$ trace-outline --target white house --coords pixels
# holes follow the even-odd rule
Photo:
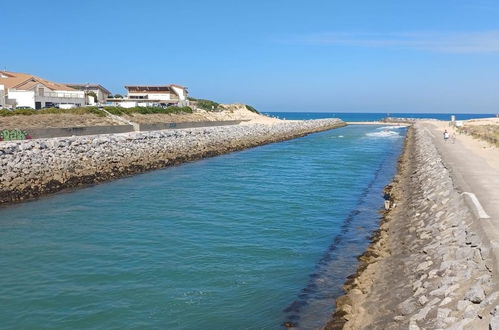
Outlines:
[[[76,90],[63,84],[52,82],[36,76],[23,73],[0,71],[0,85],[4,85],[5,103],[5,107],[29,107],[35,109],[40,109],[46,107],[59,106],[63,107],[78,106],[85,106],[85,92]]]
[[[172,85],[152,86],[146,86],[142,85],[138,86],[124,86],[127,90],[127,97],[123,99],[114,99],[111,101],[124,107],[144,106],[167,105],[187,106],[188,102],[187,98],[188,92],[187,87],[171,84]]]
[[[5,107],[6,98],[5,93],[5,87],[4,85],[0,85],[0,109]]]
[[[97,100],[91,100],[94,98],[90,98],[87,102],[87,104],[92,105],[96,102],[102,104],[106,103],[108,98],[111,96],[111,92],[99,84],[65,84],[68,86],[77,90],[83,91],[87,93],[88,95],[88,92],[93,92],[97,96]]]

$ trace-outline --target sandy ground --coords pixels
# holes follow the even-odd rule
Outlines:
[[[97,126],[116,125],[120,125],[122,124],[106,117],[101,117],[91,114],[78,115],[76,114],[40,114],[38,115],[31,115],[27,116],[25,115],[0,117],[0,130],[5,129],[20,129],[35,128],[66,127]]]
[[[462,145],[465,148],[472,154],[474,154],[483,159],[490,166],[499,171],[499,148],[488,142],[474,138],[472,136],[461,134],[453,127],[449,126],[449,122],[443,121],[424,121],[425,124],[433,125],[440,134],[443,140],[443,132],[447,129],[451,136],[455,134],[456,141],[459,141]],[[489,119],[479,119],[464,121],[464,126],[493,125],[499,125],[499,118],[491,118]]]
[[[495,117],[497,118],[487,118],[473,119],[464,121],[464,125],[466,126],[487,125],[499,125],[499,118]]]
[[[215,112],[210,112],[199,109],[191,114],[147,114],[149,115],[135,114],[132,116],[123,116],[128,120],[138,123],[158,123],[181,122],[213,121],[219,121],[238,120],[249,121],[252,123],[270,123],[279,122],[280,120],[251,112],[241,105],[225,105],[226,109],[225,111]]]
[[[136,123],[163,123],[178,122],[213,121],[240,120],[245,121],[240,124],[257,123],[262,123],[269,124],[281,121],[281,120],[254,113],[248,110],[242,105],[225,105],[226,110],[219,112],[208,112],[204,110],[198,110],[191,114],[136,114],[132,116],[123,116],[123,118]],[[0,130],[5,129],[22,129],[35,128],[66,127],[99,126],[114,125],[123,125],[123,123],[107,117],[101,117],[91,114],[78,115],[74,114],[40,114],[27,116],[23,115],[16,116],[0,117]]]

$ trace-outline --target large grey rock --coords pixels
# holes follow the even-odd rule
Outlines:
[[[465,295],[465,299],[470,301],[475,304],[478,304],[482,302],[485,298],[485,292],[483,288],[480,284],[476,284],[470,288]]]
[[[499,330],[499,305],[494,308],[494,309],[491,313],[491,318],[489,324],[489,329],[492,330]]]
[[[459,300],[457,304],[457,308],[459,311],[463,311],[471,304],[473,304],[468,300],[461,300],[460,301]]]
[[[401,315],[408,315],[412,313],[417,309],[417,305],[415,299],[411,297],[411,298],[406,299],[406,300],[398,305],[398,309]]]

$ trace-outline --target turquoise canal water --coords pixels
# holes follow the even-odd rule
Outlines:
[[[296,139],[173,167],[0,209],[0,328],[101,329],[279,329],[284,321],[293,321],[303,328],[314,328],[324,323],[332,309],[332,302],[345,278],[355,269],[357,256],[366,248],[369,236],[378,223],[382,188],[393,176],[405,133],[401,128],[388,133],[378,127],[350,126]]]

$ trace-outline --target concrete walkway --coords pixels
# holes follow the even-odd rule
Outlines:
[[[452,175],[455,187],[463,196],[476,217],[475,226],[484,238],[483,240],[491,249],[495,258],[495,274],[499,269],[499,154],[499,148],[488,146],[484,143],[467,136],[457,134],[455,142],[450,141],[445,142],[443,138],[443,129],[451,130],[442,122],[438,123],[422,122],[417,124],[419,128],[424,130],[432,136],[432,140],[441,155],[446,166]]]

